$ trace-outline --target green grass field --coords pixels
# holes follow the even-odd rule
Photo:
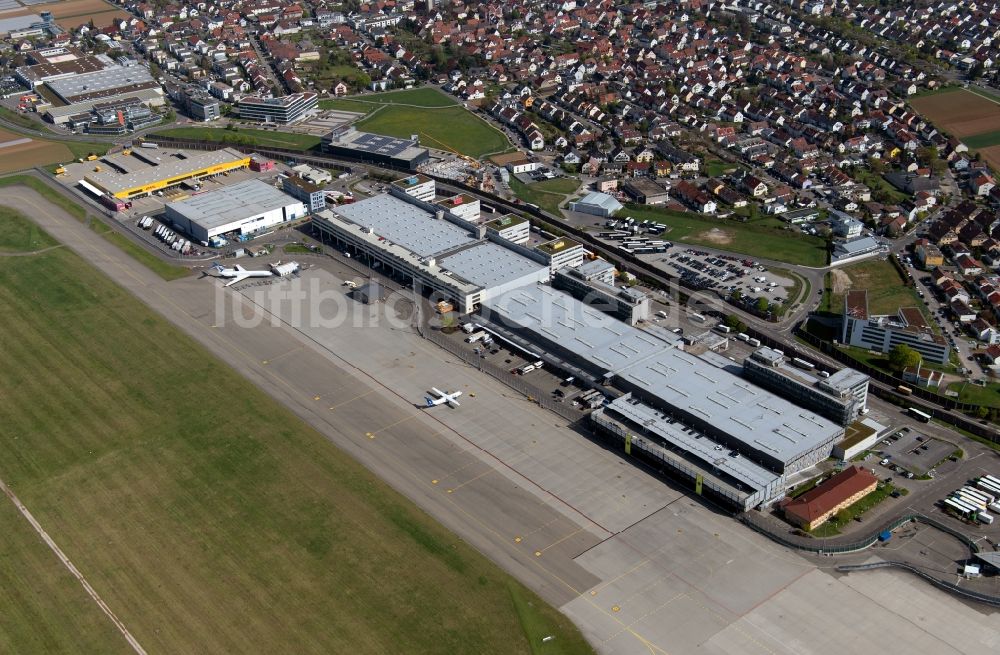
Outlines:
[[[577,181],[572,182],[573,189],[562,179],[549,180],[528,185],[511,176],[510,183],[510,188],[517,197],[524,202],[537,205],[542,209],[556,216],[561,216],[559,205],[565,200],[566,194],[571,193],[578,185]],[[549,183],[560,183],[552,186],[543,186]]]
[[[924,89],[909,97],[909,99],[914,99],[950,93],[962,90],[960,86],[956,85],[945,85],[934,89]]]
[[[157,134],[179,138],[192,139],[226,144],[253,145],[279,147],[306,150],[319,146],[322,137],[304,134],[245,128],[230,130],[222,128],[189,127],[162,129],[151,135],[153,139]]]
[[[320,101],[319,105],[321,109],[339,110],[359,113],[368,115],[377,109],[382,105],[346,99],[328,99]]]
[[[477,159],[486,155],[510,150],[512,146],[505,135],[485,121],[463,107],[423,108],[385,105],[357,123],[358,129],[395,137],[406,138],[413,134],[419,134],[421,145],[431,148],[454,151]]]
[[[0,542],[0,583],[4,590],[4,598],[0,605],[0,652],[9,653],[133,653],[111,622],[86,593],[78,581],[59,562],[53,553],[5,496],[0,496],[0,514],[4,535]]]
[[[5,206],[0,206],[0,252],[32,252],[56,245],[56,241],[34,224],[29,221],[18,211]]]
[[[994,146],[1000,144],[1000,130],[964,137],[961,141],[970,149],[979,149]]]
[[[450,96],[432,87],[423,87],[413,89],[349,96],[339,99],[321,100],[319,104],[321,109],[338,108],[336,104],[345,101],[352,102],[382,104],[400,104],[421,107],[446,107],[459,105],[457,101]]]
[[[21,127],[44,133],[49,133],[53,132],[43,123],[35,120],[29,116],[10,109],[9,108],[0,106],[0,118]]]
[[[850,278],[850,288],[854,290],[867,289],[869,310],[873,314],[895,314],[900,307],[916,307],[924,309],[924,305],[912,288],[904,285],[899,274],[890,262],[874,259],[842,267],[838,269]],[[841,314],[843,310],[843,294],[832,294],[831,310]]]
[[[670,227],[662,236],[666,240],[680,244],[703,246],[747,255],[751,257],[768,259],[806,266],[821,267],[827,264],[826,244],[822,239],[777,227],[767,218],[745,223],[688,213],[631,204],[617,216],[631,216],[638,220],[652,220]]]
[[[118,247],[135,260],[147,267],[162,278],[168,280],[178,279],[190,274],[190,269],[165,262],[118,232],[113,230],[99,219],[88,214],[86,209],[53,189],[37,178],[27,175],[13,175],[0,178],[0,187],[22,185],[32,189],[56,205]],[[31,227],[37,234],[41,231]]]
[[[268,397],[66,248],[26,257],[0,257],[0,389],[5,390],[0,412],[1,476],[149,652],[418,653],[591,653],[570,622]],[[0,580],[4,585],[0,652],[125,652],[125,643],[46,548],[0,496],[5,537],[0,545]],[[5,243],[31,247],[46,238],[16,224],[3,231]],[[557,635],[550,650],[525,636]]]
[[[1000,407],[1000,383],[989,383],[984,387],[964,382],[952,383],[947,389],[959,393],[958,399],[962,402],[987,407]]]

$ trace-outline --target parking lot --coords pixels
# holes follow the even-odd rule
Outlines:
[[[924,435],[915,430],[905,428],[885,438],[876,448],[884,461],[888,458],[888,463],[884,467],[902,469],[903,473],[908,472],[915,476],[922,476],[931,471],[937,465],[951,456],[957,447],[950,443]]]
[[[698,288],[715,290],[727,296],[737,290],[745,296],[766,297],[770,302],[782,303],[787,296],[788,288],[793,285],[793,281],[775,274],[754,260],[730,255],[716,255],[694,249],[686,249],[682,251],[676,249],[660,259],[667,269]]]

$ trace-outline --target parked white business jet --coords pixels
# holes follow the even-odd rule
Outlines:
[[[426,406],[431,407],[441,405],[446,403],[452,407],[457,407],[461,405],[455,399],[463,394],[460,390],[449,394],[438,389],[432,387],[431,391],[438,398],[426,397]]]
[[[248,270],[237,264],[232,268],[227,268],[216,262],[213,267],[219,277],[231,279],[225,286],[228,287],[241,281],[250,278],[255,278],[272,277],[273,273],[269,270]]]

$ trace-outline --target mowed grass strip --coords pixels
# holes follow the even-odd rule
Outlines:
[[[618,217],[631,216],[638,220],[650,220],[667,225],[670,229],[662,235],[664,239],[679,244],[700,246],[793,264],[817,267],[825,266],[827,262],[826,242],[822,239],[767,224],[768,218],[743,223],[726,219],[707,217],[692,213],[629,204],[626,209],[618,213]]]
[[[393,105],[385,105],[355,124],[361,130],[405,139],[414,134],[419,134],[421,146],[452,151],[478,159],[485,155],[510,150],[511,145],[506,136],[488,123],[463,107],[422,108]]]
[[[0,206],[0,252],[33,252],[56,245],[56,241],[33,223],[29,221],[18,211],[5,206]]]
[[[0,178],[0,188],[8,186],[25,186],[35,191],[86,225],[122,250],[131,257],[151,270],[165,280],[179,279],[190,274],[190,269],[167,262],[130,240],[124,235],[112,229],[100,220],[88,214],[85,208],[58,192],[38,178],[28,175],[15,175]],[[52,238],[33,225],[23,225],[16,229],[31,231],[35,234],[42,234],[47,240]]]
[[[0,473],[149,652],[414,653],[531,653],[510,587],[529,600],[530,634],[552,634],[573,653],[592,652],[569,621],[379,480],[347,455],[68,250],[56,249],[37,256],[0,258],[0,388],[5,392],[0,408]],[[4,611],[5,652],[39,652],[33,635],[40,621],[57,644],[76,638],[81,627],[39,607],[35,614]],[[43,560],[11,563],[27,583],[49,565]],[[97,653],[120,649],[121,643],[95,636]],[[47,601],[69,604],[73,599],[60,596]]]
[[[357,95],[331,100],[320,100],[319,104],[321,109],[334,108],[337,102],[345,101],[363,103],[388,104],[402,104],[423,107],[445,107],[459,105],[455,99],[433,87],[421,87],[413,89]]]
[[[0,586],[5,591],[0,606],[0,653],[133,653],[131,649],[111,622],[87,594],[79,582],[63,565],[7,497],[0,494],[0,523],[3,527],[3,537],[0,541]]]
[[[159,135],[224,144],[249,145],[278,147],[302,150],[308,150],[320,145],[321,137],[312,135],[289,132],[280,132],[241,127],[234,130],[222,128],[190,127],[164,129],[150,135],[153,139]]]

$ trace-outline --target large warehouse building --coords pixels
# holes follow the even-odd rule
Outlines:
[[[483,302],[508,290],[547,281],[550,275],[547,260],[543,255],[523,248],[517,253],[502,240],[495,242],[484,239],[484,229],[446,211],[400,193],[396,195],[380,195],[358,202],[320,211],[313,219],[313,226],[335,244],[370,265],[377,264],[383,272],[407,284],[414,284],[453,303],[459,312],[470,313]]]
[[[143,196],[185,183],[243,168],[249,167],[251,157],[231,148],[209,151],[191,151],[161,148],[148,148],[138,147],[131,150],[129,154],[119,153],[106,155],[100,159],[96,168],[100,169],[86,175],[84,179],[90,184],[114,197],[125,200]]]
[[[262,231],[282,223],[304,217],[308,212],[304,204],[261,180],[248,180],[217,190],[201,194],[176,202],[166,204],[164,218],[179,230],[202,242],[206,242],[212,237],[234,233],[249,234]]]
[[[401,139],[358,131],[352,127],[341,127],[324,137],[323,144],[324,150],[338,156],[366,163],[371,163],[406,170],[415,171],[418,166],[430,159],[428,150],[419,146],[419,142],[414,139]]]
[[[635,449],[707,492],[742,510],[770,502],[784,494],[786,475],[813,465],[829,456],[834,443],[845,434],[842,427],[742,379],[739,365],[712,352],[696,356],[679,349],[679,338],[658,326],[642,330],[630,327],[551,287],[538,285],[514,290],[484,301],[484,317],[537,345],[556,358],[566,362],[627,393],[592,414],[592,420],[603,433],[622,440],[628,449]]]
[[[106,100],[128,95],[143,90],[160,90],[160,85],[151,75],[148,69],[143,66],[114,66],[95,71],[71,75],[50,80],[45,85],[67,105],[95,100]]]

